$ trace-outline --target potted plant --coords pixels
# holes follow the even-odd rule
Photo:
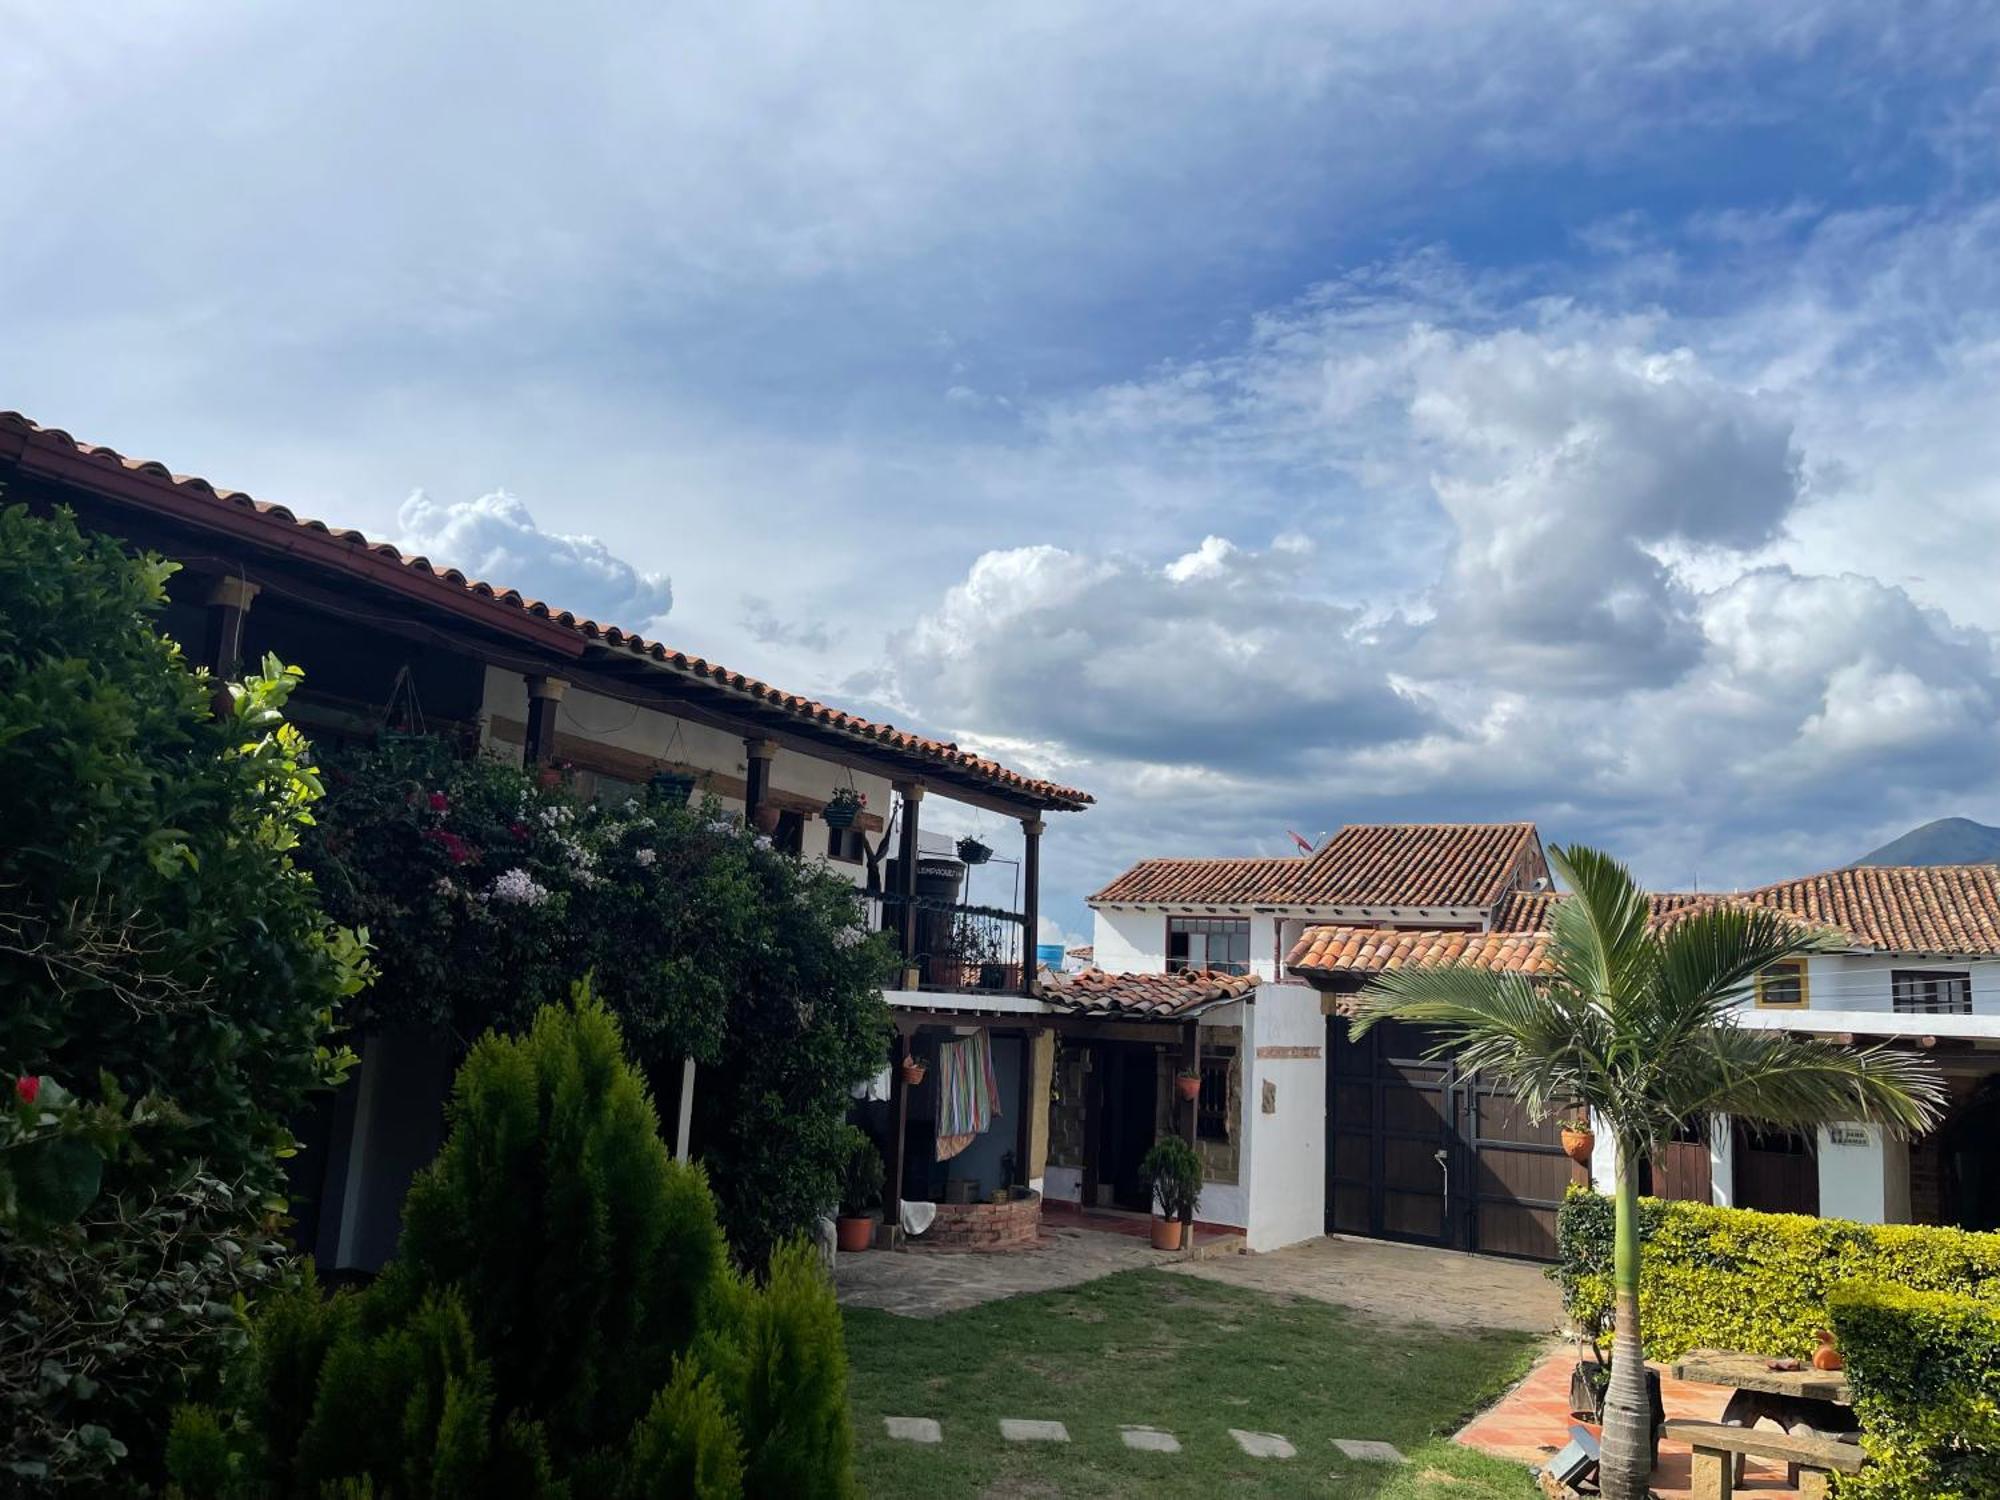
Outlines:
[[[1175,1083],[1179,1098],[1184,1101],[1193,1101],[1199,1098],[1201,1087],[1201,1076],[1198,1069],[1181,1068],[1176,1072]]]
[[[1593,1155],[1595,1140],[1594,1132],[1588,1115],[1581,1115],[1561,1121],[1560,1138],[1563,1151],[1573,1161],[1588,1168]]]
[[[836,787],[821,810],[822,819],[830,828],[843,829],[853,826],[866,806],[866,797],[852,786]]]
[[[957,839],[956,848],[959,859],[969,866],[984,865],[991,857],[994,851],[975,836],[967,835]]]
[[[648,796],[651,801],[665,805],[685,806],[696,788],[696,778],[693,773],[677,770],[662,769],[654,772],[648,780]]]
[[[868,1249],[873,1241],[884,1186],[884,1169],[881,1157],[873,1142],[865,1133],[856,1128],[853,1143],[844,1172],[839,1210],[836,1220],[836,1242],[840,1252],[856,1252]]]
[[[901,1079],[907,1085],[913,1087],[921,1085],[927,1075],[927,1065],[906,1047],[905,1053],[898,1066]]]
[[[1204,1173],[1201,1159],[1192,1146],[1179,1136],[1160,1137],[1142,1160],[1141,1173],[1148,1181],[1161,1213],[1153,1220],[1151,1236],[1154,1249],[1179,1250],[1182,1245],[1184,1221],[1191,1219],[1201,1193]]]

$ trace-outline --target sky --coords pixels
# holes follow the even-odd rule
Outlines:
[[[369,534],[846,707],[954,740],[1097,795],[1043,840],[1053,927],[1087,934],[1086,894],[1143,855],[1277,854],[1348,821],[1536,820],[1548,841],[1603,844],[1656,887],[1724,889],[1841,864],[1930,817],[2000,818],[2000,253],[2000,10],[1968,3],[1345,0],[1341,3],[564,5],[0,4],[0,407]],[[998,819],[931,801],[931,821],[1018,845]]]

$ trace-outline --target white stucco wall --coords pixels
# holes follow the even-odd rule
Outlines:
[[[1165,970],[1166,917],[1160,913],[1122,910],[1095,910],[1093,927],[1093,965],[1108,973],[1159,973]]]
[[[1250,1188],[1246,1229],[1247,1249],[1261,1252],[1320,1237],[1325,1231],[1325,1024],[1317,991],[1303,985],[1264,985],[1257,990],[1254,1044],[1246,1043],[1249,1068],[1243,1102],[1249,1134],[1245,1159]],[[1265,1085],[1273,1091],[1272,1113],[1264,1113]],[[1299,1055],[1275,1056],[1281,1050]]]
[[[1205,1222],[1248,1230],[1254,1165],[1252,1152],[1256,1123],[1253,1099],[1252,1069],[1256,1038],[1260,1028],[1260,1016],[1256,1005],[1238,1002],[1208,1012],[1200,1018],[1202,1027],[1240,1027],[1239,1051],[1243,1082],[1238,1116],[1234,1124],[1238,1147],[1237,1179],[1234,1183],[1206,1182],[1197,1205],[1196,1218]]]
[[[1907,1223],[1910,1219],[1910,1175],[1907,1143],[1887,1138],[1880,1128],[1856,1124],[1839,1124],[1820,1128],[1818,1146],[1820,1213],[1823,1217],[1849,1219],[1864,1223]]]

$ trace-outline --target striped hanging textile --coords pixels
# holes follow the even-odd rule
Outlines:
[[[959,1154],[1001,1114],[999,1091],[993,1067],[988,1034],[983,1028],[965,1039],[939,1045],[939,1089],[936,1160],[943,1162]]]

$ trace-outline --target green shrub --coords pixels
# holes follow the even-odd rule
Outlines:
[[[1865,1429],[1864,1445],[1876,1462],[1860,1475],[1841,1479],[1839,1494],[1871,1500],[1985,1500],[2000,1493],[2000,1305],[1967,1297],[1868,1282],[1837,1288],[1830,1300],[1831,1322],[1844,1357],[1856,1409]]]
[[[1696,1347],[1737,1348],[1802,1359],[1812,1352],[1815,1330],[1827,1326],[1829,1297],[1844,1282],[1878,1280],[1917,1290],[1961,1293],[2000,1304],[2000,1235],[1929,1226],[1884,1225],[1724,1208],[1689,1202],[1643,1199],[1640,1204],[1642,1325],[1649,1357],[1669,1358]],[[1607,1321],[1611,1305],[1612,1207],[1610,1199],[1581,1188],[1572,1190],[1558,1214],[1556,1275],[1571,1319],[1587,1328]]]
[[[642,1080],[623,1055],[617,1023],[581,984],[569,1009],[544,1011],[521,1038],[489,1034],[476,1044],[455,1080],[446,1147],[408,1193],[398,1256],[367,1292],[321,1300],[309,1277],[269,1300],[256,1317],[239,1399],[244,1496],[309,1497],[363,1487],[379,1497],[653,1495],[845,1496],[852,1493],[851,1442],[840,1319],[828,1281],[804,1246],[780,1251],[763,1286],[730,1270],[714,1205],[699,1169],[669,1160]]]
[[[858,1128],[852,1132],[852,1146],[843,1174],[839,1206],[841,1214],[850,1218],[864,1216],[881,1207],[885,1178],[885,1168],[879,1151],[870,1137]]]
[[[203,1406],[182,1406],[175,1411],[168,1435],[165,1453],[166,1469],[181,1500],[220,1500],[233,1481],[230,1447],[213,1410]]]
[[[625,1487],[627,1500],[735,1500],[743,1494],[743,1465],[740,1435],[712,1376],[703,1373],[696,1362],[683,1360],[634,1433]]]
[[[158,1479],[172,1409],[200,1392],[242,1332],[231,1303],[274,1277],[290,1119],[311,1091],[336,1080],[346,1060],[326,1048],[336,1005],[365,979],[360,940],[330,926],[292,852],[321,788],[302,737],[281,715],[298,675],[269,660],[225,695],[157,630],[173,565],[81,533],[67,512],[40,519],[18,506],[0,508],[0,997],[0,1078],[34,1077],[73,1100],[85,1127],[31,1154],[63,1169],[59,1214],[0,1212],[0,1389],[10,1394],[0,1467],[33,1482],[103,1487],[111,1461],[133,1448],[118,1480],[129,1489]]]
[[[1141,1174],[1150,1182],[1154,1198],[1160,1204],[1162,1216],[1169,1220],[1190,1218],[1195,1210],[1203,1187],[1204,1173],[1201,1158],[1191,1145],[1177,1135],[1162,1136],[1148,1151],[1140,1164]]]
[[[731,1278],[717,1304],[716,1325],[702,1351],[743,1434],[746,1453],[744,1492],[751,1500],[843,1500],[857,1493],[852,1464],[853,1434],[847,1399],[847,1366],[844,1336],[837,1302],[816,1250],[806,1242],[793,1240],[772,1256],[767,1280],[761,1287],[745,1278]]]

